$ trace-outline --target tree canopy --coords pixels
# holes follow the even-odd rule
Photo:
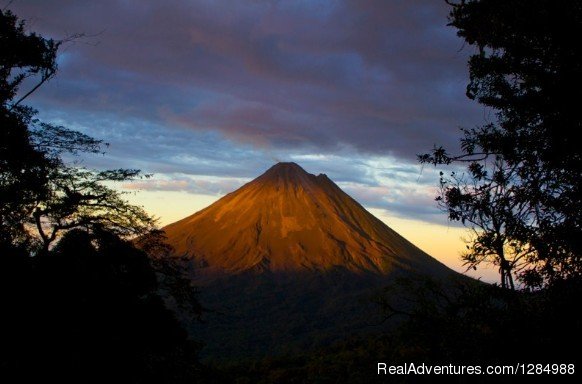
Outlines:
[[[66,231],[81,227],[89,230],[96,225],[110,230],[121,236],[143,234],[153,228],[154,220],[140,207],[127,203],[122,197],[122,193],[110,187],[111,183],[131,180],[142,176],[139,170],[123,169],[96,171],[68,164],[63,160],[63,154],[75,155],[101,152],[104,143],[85,134],[39,120],[35,109],[22,104],[24,100],[57,73],[56,59],[58,50],[65,40],[55,41],[26,31],[24,23],[8,10],[1,10],[0,16],[0,134],[0,244],[4,247],[23,247],[30,251],[45,251]],[[25,91],[21,89],[26,79],[35,84]]]
[[[129,203],[111,184],[144,176],[137,169],[94,170],[79,166],[80,161],[66,162],[63,158],[101,153],[104,143],[85,134],[43,121],[37,117],[37,111],[23,102],[57,73],[57,51],[64,41],[55,41],[27,31],[24,23],[8,10],[2,8],[0,15],[0,300],[2,307],[0,322],[0,381],[15,375],[20,382],[57,379],[74,382],[102,382],[113,378],[125,382],[191,382],[201,375],[197,360],[198,345],[193,343],[165,303],[176,291],[181,295],[175,299],[181,309],[199,316],[201,309],[190,283],[170,261],[159,257],[152,261],[153,250],[139,249],[136,244],[145,242],[160,249],[164,247],[159,231],[153,231],[155,220],[140,207]]]
[[[502,286],[514,287],[514,275],[527,286],[533,287],[582,274],[582,195],[580,179],[582,168],[582,155],[577,138],[582,122],[577,104],[582,95],[582,48],[571,41],[582,33],[582,3],[573,1],[557,2],[546,0],[463,0],[458,2],[451,1],[450,24],[475,52],[469,59],[469,82],[466,95],[494,112],[494,118],[477,127],[463,129],[460,154],[455,154],[437,146],[431,153],[418,156],[422,163],[467,165],[465,171],[441,175],[441,192],[437,199],[448,213],[451,220],[461,221],[472,229],[474,234],[464,258],[470,268],[485,262],[491,262],[499,266]]]

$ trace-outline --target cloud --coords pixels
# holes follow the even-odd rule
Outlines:
[[[296,161],[312,173],[326,173],[363,203],[429,221],[437,214],[428,188],[437,182],[434,174],[420,176],[415,154],[429,150],[437,143],[456,149],[460,126],[471,126],[483,120],[482,111],[465,98],[467,52],[447,22],[447,4],[434,0],[347,0],[285,1],[251,0],[232,2],[170,0],[162,2],[115,0],[92,1],[86,0],[21,0],[10,5],[17,15],[29,20],[28,28],[59,39],[82,31],[88,36],[66,46],[59,59],[60,72],[56,79],[37,91],[28,101],[41,111],[38,117],[74,128],[111,143],[107,157],[86,157],[86,164],[97,167],[130,167],[156,173],[161,178],[126,187],[153,190],[179,190],[210,194],[223,193],[266,170],[275,160]]]
[[[237,189],[244,184],[245,180],[233,178],[222,178],[199,176],[195,178],[182,175],[164,175],[163,179],[159,177],[152,179],[134,181],[123,184],[122,188],[126,190],[149,191],[178,191],[196,194],[221,195],[225,194]]]
[[[253,1],[226,3],[206,1],[150,3],[107,0],[99,3],[84,1],[70,2],[62,0],[48,3],[43,1],[21,1],[13,6],[20,15],[32,19],[32,27],[59,38],[71,32],[86,32],[97,45],[78,44],[68,47],[58,80],[44,89],[37,103],[48,108],[74,109],[84,113],[116,113],[121,119],[132,118],[197,131],[214,131],[231,140],[260,147],[289,148],[322,148],[332,152],[342,145],[350,145],[362,153],[390,154],[411,159],[420,151],[430,149],[435,142],[454,145],[458,125],[473,124],[480,116],[464,96],[466,52],[459,52],[460,41],[446,25],[447,5],[438,1],[334,1],[300,2],[290,5],[285,2]]]

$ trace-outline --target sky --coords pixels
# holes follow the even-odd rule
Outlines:
[[[14,0],[8,7],[26,21],[28,29],[59,40],[84,33],[63,46],[58,57],[59,71],[57,77],[37,91],[27,102],[39,110],[38,118],[90,134],[109,143],[106,155],[83,158],[85,166],[100,168],[138,168],[154,177],[118,187],[130,193],[127,197],[161,219],[162,226],[193,213],[254,178],[279,161],[294,161],[313,174],[325,173],[345,191],[403,236],[456,270],[464,271],[459,258],[466,232],[456,224],[450,223],[434,202],[440,169],[417,164],[416,156],[442,144],[453,151],[458,149],[459,129],[483,123],[488,116],[485,110],[464,96],[468,79],[467,58],[472,52],[447,24],[448,5],[440,0],[275,1],[271,0],[214,1],[72,0]],[[496,278],[493,270],[478,270],[471,274],[489,281]]]

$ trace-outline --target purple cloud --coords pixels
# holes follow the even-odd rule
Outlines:
[[[460,42],[446,25],[447,5],[439,1],[389,1],[299,2],[253,1],[226,3],[212,1],[148,3],[106,0],[98,3],[86,1],[23,1],[12,6],[18,14],[31,20],[31,27],[58,38],[77,31],[97,35],[84,40],[98,45],[77,44],[68,47],[59,79],[41,92],[35,103],[44,108],[74,109],[86,113],[115,113],[122,119],[129,117],[196,131],[214,131],[231,140],[260,147],[287,148],[313,147],[332,152],[342,145],[350,145],[362,153],[388,153],[411,159],[417,153],[431,148],[434,143],[455,144],[458,125],[475,123],[481,117],[464,96],[466,52],[459,52]]]

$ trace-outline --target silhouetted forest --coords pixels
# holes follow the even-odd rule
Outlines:
[[[90,234],[82,230],[74,230],[67,233],[50,253],[33,257],[15,252],[2,254],[0,270],[2,274],[0,289],[2,308],[0,368],[4,375],[9,375],[22,382],[52,378],[74,382],[100,382],[112,380],[130,382],[185,382],[197,375],[197,346],[187,340],[187,334],[164,304],[157,290],[158,286],[155,273],[146,254],[128,243],[105,231]]]
[[[69,382],[190,382],[202,374],[196,358],[199,346],[188,339],[188,335],[163,300],[184,289],[184,281],[169,261],[151,259],[160,248],[155,240],[154,221],[142,208],[127,203],[117,191],[106,186],[103,182],[117,182],[140,177],[140,171],[123,169],[98,171],[67,164],[62,155],[100,153],[103,143],[81,133],[43,122],[36,117],[37,111],[23,103],[39,87],[55,75],[57,51],[68,40],[54,41],[27,31],[24,23],[7,9],[0,12],[0,303],[0,382],[64,381]],[[187,285],[190,295],[176,295],[174,301],[179,304],[185,296],[191,301],[183,307],[197,314],[199,310],[192,289]],[[20,90],[26,80],[37,82],[28,90]],[[139,235],[141,250],[128,239]]]
[[[582,57],[580,45],[571,42],[582,33],[582,4],[578,2],[472,0],[451,2],[450,24],[476,53],[470,59],[468,97],[496,112],[495,122],[462,131],[459,155],[438,147],[419,161],[443,167],[454,163],[468,166],[464,175],[442,173],[439,202],[451,219],[467,225],[474,234],[463,257],[469,268],[488,262],[500,268],[500,286],[463,279],[452,283],[425,278],[394,282],[376,297],[375,304],[391,331],[361,336],[346,334],[344,341],[289,355],[244,358],[221,361],[210,356],[201,364],[199,356],[203,345],[190,338],[186,328],[205,318],[193,287],[155,227],[155,221],[144,210],[125,201],[122,194],[106,184],[148,177],[133,169],[91,170],[67,163],[63,157],[101,153],[105,143],[78,132],[42,121],[26,102],[36,90],[56,75],[58,50],[70,40],[55,41],[27,31],[25,23],[7,9],[0,10],[0,382],[62,381],[67,382],[187,383],[198,382],[267,383],[352,383],[387,382],[389,377],[376,375],[378,362],[463,364],[574,363],[579,368],[582,325],[578,311],[582,290],[582,210],[581,191],[582,157],[577,137],[582,121],[577,105],[582,98]],[[392,382],[415,382],[416,377],[398,376],[389,378]],[[447,377],[448,382],[473,381],[466,377]]]
[[[582,283],[578,280],[563,282],[545,290],[529,293],[512,291],[498,287],[466,281],[451,284],[424,279],[420,280],[398,281],[387,290],[412,298],[416,304],[412,306],[394,308],[386,302],[382,304],[388,319],[398,325],[391,331],[365,337],[352,337],[331,346],[289,355],[225,362],[213,365],[213,369],[223,381],[241,383],[376,383],[393,382],[398,383],[433,382],[462,383],[503,381],[508,379],[503,376],[447,376],[439,378],[434,376],[380,376],[376,374],[378,362],[386,362],[394,365],[408,363],[475,365],[500,364],[504,365],[525,362],[546,364],[550,362],[575,363],[577,369],[580,358],[576,353],[582,340],[580,331],[582,323],[578,316],[576,304],[582,292]],[[559,382],[576,382],[578,376],[541,376],[543,381],[550,379]],[[387,294],[381,301],[389,297],[397,300],[403,296]],[[528,380],[535,382],[540,379],[529,376]]]

